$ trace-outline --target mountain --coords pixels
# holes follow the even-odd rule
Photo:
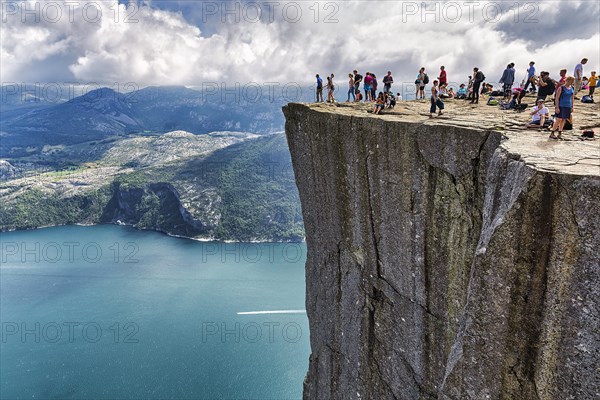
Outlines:
[[[235,94],[219,91],[200,91],[182,87],[167,86],[163,87],[150,87],[128,93],[121,93],[108,88],[101,88],[59,104],[34,103],[28,107],[23,104],[12,104],[2,116],[0,135],[0,157],[20,157],[39,153],[45,145],[70,145],[113,136],[121,137],[133,133],[163,133],[176,130],[183,130],[196,134],[204,134],[215,131],[241,131],[259,133],[271,133],[283,130],[283,117],[280,110],[283,99],[264,96],[256,100],[244,97],[241,89]]]
[[[149,229],[186,237],[241,241],[300,241],[303,237],[303,223],[287,144],[283,133],[262,136],[249,133],[225,132],[197,135],[181,131],[152,136],[136,136],[47,148],[34,162],[17,159],[0,164],[0,230],[26,229],[44,226],[69,224],[126,223],[141,229]],[[69,160],[68,164],[60,164],[58,160]]]

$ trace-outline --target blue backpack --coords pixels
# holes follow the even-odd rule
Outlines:
[[[589,95],[586,95],[582,97],[581,102],[584,103],[594,103],[593,97],[592,99]]]

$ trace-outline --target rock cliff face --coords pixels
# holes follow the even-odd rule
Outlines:
[[[492,126],[465,114],[431,121],[404,106],[391,115],[375,117],[359,106],[338,106],[290,104],[284,108],[287,135],[303,209],[308,251],[306,269],[307,301],[312,353],[304,390],[305,399],[597,399],[600,392],[600,212],[600,147],[597,142],[550,142],[546,136],[512,129],[518,121],[503,120],[503,126]]]

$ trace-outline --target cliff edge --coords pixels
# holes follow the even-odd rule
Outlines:
[[[286,132],[302,204],[308,250],[306,278],[312,354],[304,388],[304,399],[591,399],[600,396],[600,212],[600,140],[581,141],[570,135],[571,141],[549,141],[546,134],[522,128],[528,116],[484,106],[474,108],[462,102],[447,102],[448,116],[428,120],[428,105],[421,102],[401,102],[394,111],[378,117],[367,112],[368,105],[289,104],[285,108]],[[577,104],[575,128],[593,127],[600,134],[599,106]]]

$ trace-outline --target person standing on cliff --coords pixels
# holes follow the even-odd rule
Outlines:
[[[383,78],[384,88],[384,92],[386,93],[390,93],[391,91],[391,87],[394,81],[392,76],[391,71],[388,71],[386,76]]]
[[[588,84],[589,86],[589,95],[593,100],[593,95],[595,91],[596,86],[598,82],[598,78],[596,74],[596,71],[592,71],[589,80]]]
[[[442,115],[443,114],[444,104],[440,98],[439,95],[439,90],[438,86],[439,82],[438,80],[434,80],[433,82],[433,86],[431,89],[431,93],[432,93],[431,97],[430,118],[434,118],[433,117],[436,112],[436,107],[440,109],[438,115]]]
[[[320,78],[319,74],[316,74],[316,79],[317,83],[316,90],[316,102],[323,102],[323,83],[322,78]]]
[[[354,76],[354,80],[355,94],[359,94],[360,92],[360,83],[362,82],[363,78],[363,76],[359,74],[357,70],[354,70],[353,72]]]
[[[366,72],[364,80],[363,89],[364,89],[365,95],[364,101],[367,102],[373,100],[371,96],[371,86],[373,78],[372,77],[370,72]]]
[[[557,88],[555,98],[555,107],[556,117],[555,124],[551,130],[550,139],[558,139],[562,140],[562,133],[566,120],[570,119],[573,110],[574,100],[574,90],[573,85],[575,78],[571,76],[566,78],[565,85]],[[558,136],[554,136],[556,129],[558,132]]]
[[[527,82],[525,83],[524,90],[525,90],[525,92],[531,83],[531,92],[534,93],[536,92],[535,79],[535,69],[534,64],[536,63],[532,61],[529,63],[529,67],[527,70]]]
[[[350,96],[352,96],[354,102],[355,101],[356,101],[355,89],[354,82],[354,78],[353,74],[350,73],[349,76],[349,81],[348,83],[349,85],[347,97],[347,102],[350,102]]]
[[[470,103],[474,104],[478,103],[480,95],[480,89],[481,83],[485,80],[485,76],[482,71],[479,70],[477,66],[473,70],[473,76],[474,76],[473,80],[472,99]]]
[[[574,86],[575,96],[581,89],[582,85],[583,69],[583,65],[587,64],[588,59],[587,58],[583,58],[580,63],[579,63],[575,66],[574,73],[575,84]]]
[[[415,95],[416,99],[424,99],[425,97],[425,68],[423,67],[422,66],[418,73],[417,78],[415,82],[416,87],[416,91]]]
[[[440,74],[438,78],[440,87],[446,84],[447,86],[447,74],[445,68],[445,66],[441,66],[440,69]]]
[[[503,73],[502,77],[498,82],[503,84],[504,99],[510,97],[513,84],[514,84],[515,72],[514,67],[513,69],[514,63],[509,63]]]
[[[371,75],[372,79],[371,88],[371,99],[374,101],[376,99],[377,93],[378,83],[376,75],[373,72]]]
[[[332,73],[327,79],[328,98],[327,102],[334,103],[335,103],[334,90],[335,90],[334,81],[333,83],[334,74]]]

